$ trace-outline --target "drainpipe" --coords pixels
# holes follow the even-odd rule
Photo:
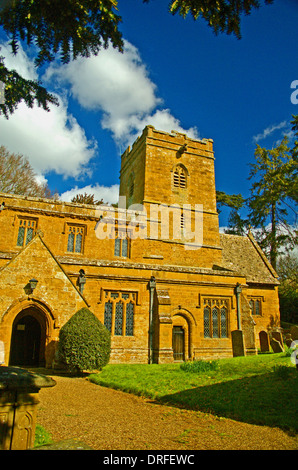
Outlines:
[[[241,285],[238,282],[235,289],[236,294],[237,306],[237,318],[238,330],[241,330],[241,317],[240,300],[240,295],[242,291]]]
[[[153,364],[153,316],[154,296],[154,290],[156,286],[155,276],[151,276],[151,278],[149,282],[150,296],[149,318],[149,364]]]

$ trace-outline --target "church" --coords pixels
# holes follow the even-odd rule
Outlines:
[[[142,133],[121,157],[119,203],[117,207],[109,205],[90,205],[0,193],[0,340],[4,345],[4,365],[58,367],[57,349],[60,328],[80,309],[86,306],[111,332],[111,363],[161,363],[254,354],[264,347],[264,337],[269,339],[280,323],[277,275],[250,233],[244,237],[220,233],[216,199],[213,143],[211,139],[193,139],[182,133],[160,131],[151,126],[146,126]]]

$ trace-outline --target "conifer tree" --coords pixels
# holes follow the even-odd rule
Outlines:
[[[249,218],[253,226],[261,229],[261,247],[269,250],[269,258],[272,265],[276,270],[278,248],[288,243],[294,245],[297,241],[297,232],[292,233],[288,219],[290,211],[297,217],[297,208],[295,207],[294,188],[296,184],[297,172],[297,165],[290,152],[288,145],[288,138],[284,137],[280,144],[274,148],[270,150],[262,148],[258,145],[255,151],[256,163],[252,164],[249,179],[254,179],[251,189],[251,196],[248,202],[248,206],[250,210]]]

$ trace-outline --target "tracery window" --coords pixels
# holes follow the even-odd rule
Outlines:
[[[104,324],[109,331],[116,336],[133,336],[134,332],[134,320],[136,300],[136,293],[132,292],[105,291]]]
[[[204,299],[203,321],[204,335],[205,338],[228,338],[228,312],[229,304],[227,299],[217,299]]]
[[[84,226],[76,225],[69,225],[68,228],[68,233],[67,250],[68,252],[77,253],[82,253],[83,251],[83,247],[85,232],[85,228]]]
[[[186,188],[187,186],[187,170],[181,165],[177,165],[174,170],[173,173],[173,187],[176,188]]]
[[[27,245],[33,238],[36,232],[37,224],[37,220],[28,218],[29,219],[22,218],[20,219],[19,220],[19,224],[17,240],[17,246],[19,247],[23,247]]]

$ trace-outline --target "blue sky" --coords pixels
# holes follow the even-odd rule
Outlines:
[[[291,83],[298,79],[298,0],[275,0],[273,5],[264,6],[241,19],[242,40],[223,34],[216,36],[203,20],[184,19],[168,14],[168,1],[152,0],[146,5],[140,0],[119,0],[119,13],[122,17],[121,31],[125,40],[125,51],[123,55],[112,49],[104,50],[96,58],[80,59],[66,66],[56,62],[41,70],[34,69],[32,51],[23,47],[15,58],[9,54],[5,36],[0,36],[5,63],[21,72],[28,78],[39,78],[48,89],[59,96],[61,105],[47,113],[37,108],[30,110],[21,105],[8,122],[0,116],[0,143],[12,151],[26,155],[42,181],[46,180],[53,191],[58,191],[62,199],[68,200],[78,192],[92,193],[108,202],[115,202],[117,198],[121,154],[148,123],[164,131],[179,130],[197,138],[210,138],[214,140],[216,180],[217,189],[229,193],[242,193],[246,198],[249,193],[248,164],[254,161],[254,151],[257,144],[270,149],[286,134],[290,135],[292,114],[298,114],[298,105],[291,101]],[[221,215],[221,225],[226,223],[225,213]]]

